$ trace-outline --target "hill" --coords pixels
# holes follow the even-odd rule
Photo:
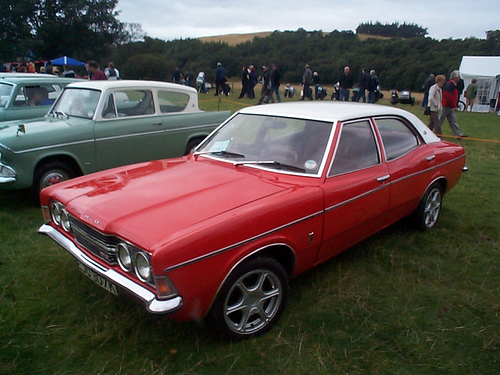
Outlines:
[[[262,38],[267,37],[273,33],[271,32],[257,32],[259,33],[237,34],[231,34],[215,36],[201,37],[197,39],[203,42],[218,42],[227,43],[229,47],[233,47],[239,44],[244,42],[251,41],[256,37],[260,37]]]
[[[273,32],[268,31],[264,32],[251,33],[239,34],[231,34],[215,36],[211,36],[196,38],[202,42],[216,42],[227,43],[229,47],[233,47],[241,43],[249,41],[253,41],[255,37],[264,38],[270,36]],[[365,34],[357,34],[359,39],[362,41],[369,39],[390,39],[389,37],[373,35]],[[324,35],[328,35],[330,32],[323,32]]]

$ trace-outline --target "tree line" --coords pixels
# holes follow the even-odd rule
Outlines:
[[[263,64],[279,64],[284,82],[299,83],[306,64],[310,64],[312,70],[318,72],[324,84],[334,84],[345,66],[350,66],[355,81],[363,68],[376,71],[383,88],[400,90],[405,89],[416,91],[421,90],[426,77],[431,73],[449,75],[453,70],[458,69],[463,55],[500,55],[500,30],[489,32],[486,40],[473,38],[455,40],[447,39],[439,41],[426,37],[380,39],[375,37],[363,38],[351,31],[335,31],[328,33],[300,29],[296,31],[273,32],[270,36],[262,38],[258,37],[235,46],[214,42],[204,43],[196,39],[164,41],[147,37],[142,41],[117,46],[109,57],[110,61],[121,64],[123,75],[130,78],[170,80],[173,69],[178,66],[181,70],[189,67],[192,72],[204,71],[209,80],[213,80],[217,62],[222,62],[232,80],[237,80],[241,72],[242,65],[253,64],[259,72]]]
[[[360,24],[356,31],[335,31],[327,33],[320,30],[308,31],[301,28],[295,31],[276,31],[264,38],[257,37],[250,41],[233,46],[223,43],[212,42],[204,43],[197,39],[183,39],[167,41],[146,36],[139,24],[126,24],[118,21],[117,0],[17,0],[0,2],[0,60],[5,62],[23,58],[35,60],[51,59],[65,55],[82,61],[95,60],[105,65],[112,60],[119,69],[123,77],[133,79],[150,79],[170,81],[174,67],[195,72],[204,71],[208,79],[212,81],[217,62],[222,62],[231,80],[238,80],[243,65],[254,65],[259,72],[262,65],[277,63],[280,67],[284,82],[299,83],[306,64],[319,73],[325,84],[335,84],[344,66],[350,66],[356,81],[362,69],[375,70],[383,88],[420,90],[425,79],[430,73],[447,75],[453,70],[458,68],[463,55],[500,55],[500,30],[488,31],[486,39],[446,39],[439,41],[425,36],[428,29],[412,24],[382,24],[369,22]]]

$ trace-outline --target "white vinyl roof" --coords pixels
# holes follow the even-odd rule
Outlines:
[[[414,125],[427,143],[438,142],[439,140],[418,117],[411,113],[395,107],[375,104],[369,104],[353,102],[325,101],[318,101],[300,102],[296,101],[292,102],[253,106],[239,110],[238,113],[283,117],[305,119],[330,122],[334,123],[363,118],[378,116],[398,116],[406,119]]]

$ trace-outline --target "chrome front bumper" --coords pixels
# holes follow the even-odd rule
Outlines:
[[[17,178],[17,173],[10,167],[0,162],[0,184],[5,183],[15,182]]]
[[[47,235],[76,258],[76,260],[98,274],[132,295],[143,301],[150,312],[159,314],[172,313],[178,310],[182,307],[182,298],[178,296],[167,300],[159,300],[152,292],[117,272],[112,269],[107,268],[96,262],[89,257],[78,248],[74,243],[59,232],[50,225],[44,224],[38,230],[39,233]]]

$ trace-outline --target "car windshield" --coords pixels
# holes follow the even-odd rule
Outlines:
[[[67,88],[62,93],[59,99],[51,111],[52,114],[56,116],[75,117],[79,117],[88,119],[92,119],[95,113],[101,92],[97,90],[74,88]]]
[[[258,165],[264,168],[276,169],[282,171],[299,173],[316,174],[320,173],[329,141],[332,128],[332,123],[299,119],[254,115],[238,114],[211,136],[196,149],[196,154],[210,154],[215,157],[230,161],[237,165]]]
[[[9,100],[12,93],[13,87],[13,85],[4,83],[0,83],[0,107],[1,107],[5,108]]]

